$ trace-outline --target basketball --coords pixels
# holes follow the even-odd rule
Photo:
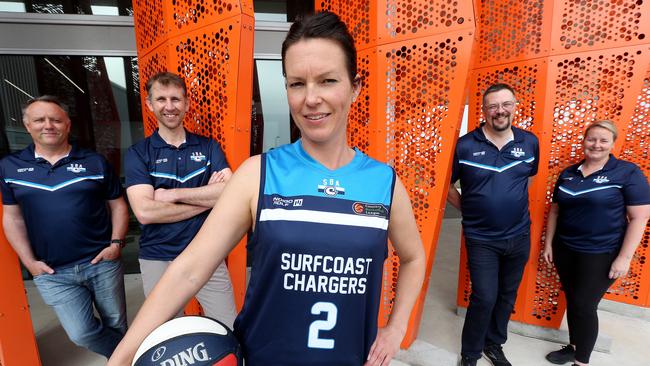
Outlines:
[[[220,322],[210,318],[197,316],[188,316],[173,319],[159,326],[146,337],[136,352],[132,366],[243,366],[243,358],[240,345],[231,330]]]

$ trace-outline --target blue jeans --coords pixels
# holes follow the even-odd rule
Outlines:
[[[480,359],[483,348],[487,345],[495,344],[500,345],[505,343],[507,339],[507,327],[514,305],[519,285],[521,281],[524,268],[528,260],[530,251],[530,233],[525,233],[506,240],[485,241],[465,238],[472,291],[462,333],[462,355],[473,359]]]
[[[58,270],[53,274],[43,274],[35,277],[34,282],[46,304],[53,307],[62,325],[70,339],[76,344],[109,358],[127,330],[125,296],[122,266],[120,260],[114,261],[102,261],[94,265],[89,262]],[[101,319],[94,316],[95,307]]]

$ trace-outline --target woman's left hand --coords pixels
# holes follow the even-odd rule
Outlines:
[[[388,366],[399,349],[401,341],[404,337],[404,332],[395,327],[387,326],[383,328],[379,328],[376,338],[369,352],[368,359],[364,365],[365,366]]]
[[[631,259],[622,256],[618,256],[613,262],[610,269],[609,274],[609,279],[616,279],[621,278],[626,276],[630,266]]]

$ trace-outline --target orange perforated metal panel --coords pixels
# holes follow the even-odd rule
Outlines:
[[[636,99],[636,105],[632,117],[628,119],[624,140],[616,142],[622,145],[618,156],[625,160],[633,162],[639,166],[647,178],[650,178],[650,65],[646,71],[641,90]],[[606,296],[607,299],[650,308],[650,270],[647,260],[649,255],[650,235],[650,225],[647,225],[639,246],[632,261],[629,274],[615,283]]]
[[[220,143],[233,169],[249,156],[250,124],[253,77],[253,45],[254,25],[252,1],[232,1],[218,0],[207,2],[136,0],[134,6],[136,35],[141,86],[142,106],[146,97],[145,84],[149,77],[160,71],[176,72],[184,78],[190,103],[190,109],[185,118],[184,125],[189,131],[213,138]],[[228,260],[237,306],[241,307],[245,290],[245,274],[246,258],[244,244],[240,244],[229,256]],[[144,107],[143,118],[146,135],[150,135],[157,127],[156,118]],[[185,310],[191,313],[198,311],[197,304],[193,304]]]
[[[0,287],[2,291],[0,298],[0,365],[11,366],[15,365],[36,366],[41,365],[35,337],[33,331],[29,308],[18,258],[4,236],[4,232],[0,230]],[[0,206],[0,215],[2,212],[2,206]]]
[[[638,0],[566,0],[564,1],[553,1],[553,33],[551,47],[552,54],[562,54],[579,52],[585,50],[608,49],[624,46],[631,46],[649,43],[647,37],[650,36],[650,23],[648,19],[650,8],[648,1]]]
[[[621,131],[616,153],[623,159],[637,162],[648,175],[647,159],[648,119],[648,66],[650,62],[650,43],[646,37],[650,21],[649,4],[643,1],[545,1],[541,0],[517,1],[502,1],[476,0],[477,33],[470,93],[470,128],[480,122],[480,97],[485,87],[496,79],[513,84],[518,93],[519,107],[516,124],[535,133],[540,141],[540,167],[530,191],[531,229],[531,257],[520,288],[513,319],[530,324],[558,327],[562,319],[564,306],[560,283],[554,268],[547,265],[541,257],[544,240],[545,224],[556,179],[561,170],[582,158],[582,134],[586,125],[595,119],[612,119]],[[644,265],[648,241],[647,230],[640,248],[637,252],[629,276],[614,285],[608,298],[649,307],[650,270]],[[458,304],[466,307],[470,291],[464,249],[461,254],[461,271],[459,275]],[[529,120],[522,121],[523,114],[531,115]]]
[[[473,12],[468,3],[456,1],[316,1],[316,8],[334,11],[345,21],[355,37],[359,52],[357,64],[363,83],[362,92],[351,110],[348,131],[350,143],[372,156],[393,166],[408,190],[427,256],[427,269],[426,280],[413,312],[403,346],[409,346],[417,334],[447,192],[453,147],[458,134],[465,97],[465,88],[473,38]],[[379,316],[381,326],[387,322],[393,304],[399,261],[392,249],[385,264],[382,303]]]

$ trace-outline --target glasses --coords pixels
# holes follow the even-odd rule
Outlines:
[[[500,104],[492,104],[485,106],[485,108],[488,112],[493,113],[500,109],[498,108],[500,107],[507,111],[511,111],[517,103],[514,101],[508,101]]]

